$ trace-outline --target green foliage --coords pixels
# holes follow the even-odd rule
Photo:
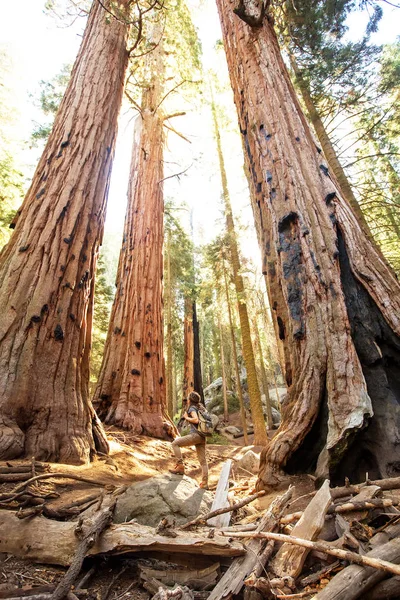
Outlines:
[[[207,439],[207,443],[209,444],[220,445],[229,445],[232,443],[229,439],[222,435],[214,431]]]
[[[92,343],[90,362],[90,385],[92,389],[97,381],[98,374],[101,366],[103,351],[107,333],[109,320],[114,294],[114,289],[107,281],[107,255],[100,254],[97,267],[95,288],[93,318]]]
[[[12,220],[19,205],[21,204],[24,193],[24,178],[20,166],[15,158],[19,151],[19,147],[14,135],[13,128],[17,120],[17,116],[13,108],[13,100],[10,89],[8,87],[7,79],[11,72],[12,67],[11,62],[7,53],[4,49],[0,47],[0,248],[7,242],[10,236],[11,232],[9,225]]]
[[[64,65],[59,73],[51,81],[40,81],[40,87],[41,89],[39,98],[34,102],[43,111],[43,123],[35,123],[35,128],[31,135],[31,144],[35,147],[41,143],[45,143],[50,135],[54,120],[70,78],[72,65]]]

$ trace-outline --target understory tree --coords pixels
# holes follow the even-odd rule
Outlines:
[[[283,348],[283,371],[288,388],[288,395],[282,407],[282,423],[276,435],[262,452],[258,488],[272,486],[281,483],[283,470],[316,469],[317,475],[337,479],[345,476],[360,480],[366,476],[382,477],[398,473],[400,454],[398,442],[400,431],[399,383],[400,379],[400,288],[393,273],[367,236],[347,202],[342,197],[334,176],[329,171],[315,143],[297,98],[281,55],[274,28],[266,13],[264,4],[241,3],[237,8],[232,0],[217,0],[230,75],[243,143],[256,223],[275,327]]]
[[[19,211],[12,238],[0,255],[0,308],[2,316],[0,330],[0,458],[9,459],[23,455],[34,456],[38,459],[79,464],[88,460],[97,447],[106,452],[107,442],[88,396],[89,370],[94,279],[99,244],[101,240],[108,187],[114,152],[118,116],[128,58],[127,44],[130,25],[130,0],[122,0],[114,16],[110,15],[99,2],[93,3],[79,52],[73,68],[71,78],[55,120],[54,126],[36,170],[31,186]]]
[[[241,269],[238,245],[233,217],[226,172],[222,149],[216,106],[212,98],[212,111],[215,137],[217,148],[222,191],[222,197],[226,222],[227,242],[229,249],[229,254],[237,301],[237,306],[239,315],[243,357],[246,369],[251,411],[254,429],[254,444],[263,446],[268,440],[262,407],[260,390],[257,378],[254,349],[251,334],[246,295]]]

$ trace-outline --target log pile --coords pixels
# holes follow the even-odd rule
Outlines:
[[[57,584],[33,586],[22,593],[21,588],[0,586],[0,600],[29,597],[33,600],[91,599],[90,582],[104,560],[119,560],[123,566],[111,576],[101,600],[119,597],[114,588],[123,575],[133,578],[122,597],[130,598],[128,591],[138,586],[154,600],[221,600],[237,596],[246,600],[277,599],[343,600],[400,598],[400,495],[400,477],[332,488],[326,480],[319,490],[308,494],[304,510],[293,512],[295,488],[291,488],[277,496],[252,519],[242,517],[244,509],[264,496],[265,492],[249,493],[250,485],[227,486],[229,468],[223,468],[221,487],[230,494],[217,494],[211,512],[178,526],[164,518],[155,529],[135,522],[112,524],[113,510],[121,488],[105,486],[99,481],[78,475],[52,472],[49,465],[33,462],[0,465],[0,479],[3,483],[0,495],[0,552],[35,562],[64,566],[68,568]],[[79,500],[62,502],[62,486],[67,482],[89,483],[91,492],[81,492]],[[215,519],[226,514],[231,515],[231,524],[227,526],[228,519]]]

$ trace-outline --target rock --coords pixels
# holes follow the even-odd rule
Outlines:
[[[272,416],[273,424],[275,425],[279,425],[281,421],[281,417],[280,412],[273,407],[271,407]]]
[[[212,494],[199,488],[197,482],[189,477],[170,474],[166,474],[157,477],[153,477],[130,486],[118,499],[114,515],[114,522],[121,523],[134,519],[141,524],[157,527],[162,517],[170,517],[180,524],[210,510],[213,498]]]
[[[222,387],[222,377],[219,377],[203,390],[205,402],[206,407],[215,397],[215,396],[221,393]]]
[[[278,410],[280,409],[280,406],[283,400],[287,393],[287,389],[284,387],[280,387],[276,389],[275,387],[269,389],[269,393],[271,404],[272,406]]]
[[[219,424],[219,417],[216,415],[211,413],[210,415],[211,417],[213,429],[214,432],[216,430]]]
[[[230,435],[239,435],[241,432],[242,431],[238,428],[234,426],[227,426],[221,431],[224,433],[226,433]]]
[[[257,474],[259,470],[260,458],[259,454],[257,454],[253,451],[249,449],[238,461],[238,465],[244,469],[254,474]]]

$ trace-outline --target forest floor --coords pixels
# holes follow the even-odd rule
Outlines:
[[[100,457],[89,465],[83,466],[71,466],[51,464],[51,472],[87,478],[95,483],[58,479],[56,487],[59,497],[48,501],[48,506],[55,510],[99,491],[99,482],[106,491],[166,473],[175,463],[169,442],[134,435],[111,428],[108,431],[111,448],[110,456]],[[110,557],[102,562],[102,568],[99,568],[99,560],[86,559],[82,573],[88,572],[94,564],[97,570],[90,583],[90,593],[86,597],[98,600],[147,599],[152,595],[140,587],[135,560],[118,557]],[[44,593],[47,586],[55,586],[65,573],[66,569],[62,567],[37,564],[0,552],[0,599],[8,597],[7,592],[10,588],[19,588],[22,597],[28,597],[30,588],[42,585]],[[207,456],[210,474],[209,481],[211,491],[215,489],[219,479],[223,463],[229,458],[234,460],[230,478],[231,484],[242,491],[235,495],[235,502],[251,493],[256,481],[256,476],[237,465],[236,460],[245,450],[243,446],[243,437],[236,440],[226,440],[226,445],[207,444]],[[195,452],[190,449],[183,449],[187,476],[200,482],[201,475]],[[296,496],[301,496],[313,490],[313,483],[308,477],[297,477]],[[264,510],[277,494],[261,498],[252,504],[254,514]],[[0,485],[0,493],[5,493],[15,488],[16,483],[6,482]],[[52,483],[40,482],[41,495],[43,490],[53,491]],[[237,423],[233,416],[231,424]],[[4,465],[13,465],[13,461]]]

